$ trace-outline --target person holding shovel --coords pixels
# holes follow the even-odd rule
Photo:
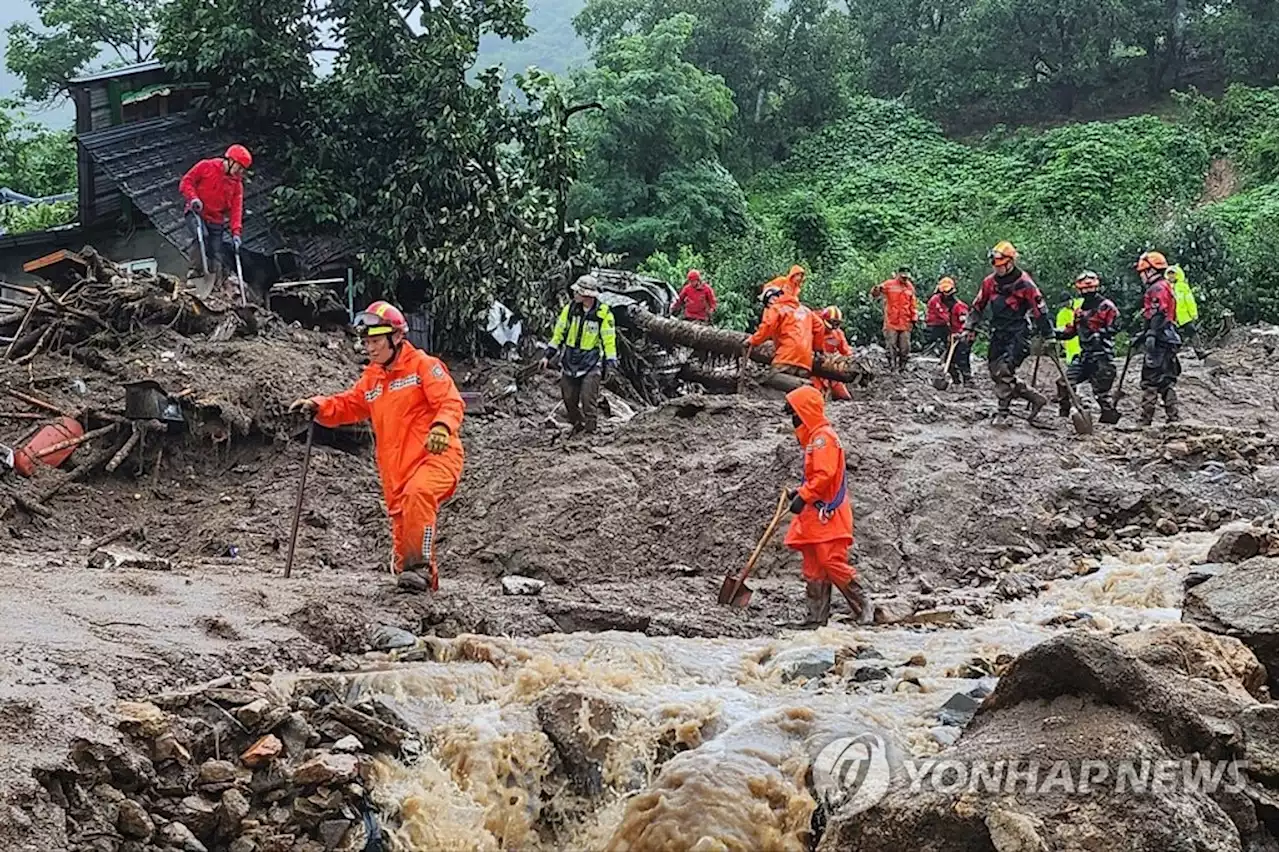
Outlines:
[[[179,191],[185,200],[184,218],[195,239],[190,258],[191,273],[188,278],[202,276],[223,280],[223,269],[235,269],[235,254],[240,248],[243,219],[243,175],[252,164],[252,155],[242,144],[230,145],[223,156],[201,160],[185,173],[179,184]]]
[[[871,606],[848,559],[848,551],[853,542],[853,515],[848,491],[844,451],[837,433],[826,417],[823,397],[816,387],[806,385],[787,393],[784,410],[791,418],[797,439],[805,451],[803,484],[789,493],[792,519],[784,540],[787,547],[801,552],[802,570],[806,584],[807,626],[824,626],[829,619],[833,586],[841,592],[858,623],[870,623],[872,614]]]
[[[1066,366],[1065,381],[1061,378],[1057,381],[1057,398],[1060,416],[1069,417],[1072,403],[1069,388],[1086,381],[1090,383],[1106,423],[1113,406],[1110,392],[1116,376],[1114,361],[1114,338],[1117,332],[1118,310],[1112,301],[1101,296],[1101,281],[1096,273],[1086,270],[1075,278],[1075,286],[1081,298],[1071,321],[1061,330],[1055,331],[1055,337],[1061,341],[1077,339],[1080,347],[1078,356]]]
[[[948,277],[944,277],[939,282],[935,296],[939,301],[939,307],[945,313],[948,338],[954,345],[947,373],[952,381],[968,386],[973,383],[971,372],[971,344],[964,332],[966,321],[970,311],[968,304],[958,298],[955,281]]]
[[[435,547],[438,507],[454,493],[461,477],[465,453],[459,436],[465,404],[444,363],[413,346],[405,337],[409,327],[401,311],[385,301],[376,301],[355,317],[355,329],[371,362],[353,387],[335,395],[298,399],[289,409],[313,417],[319,425],[332,427],[371,420],[385,501],[391,519],[394,567],[400,589],[409,592],[437,591],[439,583]]]
[[[1009,241],[1000,241],[988,254],[994,272],[984,279],[963,327],[968,341],[972,342],[984,311],[990,305],[992,314],[988,361],[989,373],[994,383],[997,405],[996,423],[1002,425],[1008,422],[1013,398],[1027,399],[1030,404],[1028,422],[1032,421],[1049,400],[1017,377],[1017,369],[1031,352],[1030,335],[1032,322],[1040,339],[1037,344],[1054,336],[1043,297],[1031,276],[1017,266],[1018,252]]]
[[[1167,277],[1168,261],[1161,252],[1152,251],[1141,254],[1135,268],[1146,288],[1143,299],[1144,330],[1131,341],[1131,346],[1143,346],[1143,357],[1141,375],[1142,398],[1139,425],[1151,425],[1158,400],[1163,402],[1167,422],[1174,422],[1180,419],[1175,385],[1181,372],[1178,350],[1182,342],[1176,327],[1176,294]]]

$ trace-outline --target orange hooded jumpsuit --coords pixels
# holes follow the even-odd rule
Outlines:
[[[839,589],[858,616],[866,605],[865,596],[858,600],[860,589],[855,591],[856,570],[848,562],[848,550],[853,542],[853,514],[846,483],[845,454],[838,435],[826,417],[822,394],[814,387],[807,385],[787,393],[786,400],[801,421],[794,434],[805,449],[804,481],[796,493],[806,503],[800,513],[793,517],[784,540],[786,546],[800,552],[812,620],[824,623],[829,612],[831,586]]]
[[[824,321],[823,326],[823,334],[819,348],[822,353],[845,356],[850,356],[854,353],[842,329],[833,327],[827,327]],[[812,381],[815,387],[822,391],[830,390],[830,398],[835,400],[848,401],[852,399],[851,393],[843,382],[814,377]]]
[[[370,363],[352,389],[327,397],[317,397],[316,421],[325,426],[337,426],[371,420],[375,437],[377,462],[391,523],[396,572],[429,565],[431,589],[438,590],[438,573],[434,543],[438,506],[454,493],[461,476],[465,456],[459,434],[465,405],[444,363],[404,341],[389,367]],[[428,431],[438,423],[450,430],[448,447],[436,455],[427,450]]]
[[[817,313],[800,303],[799,294],[802,287],[803,267],[794,264],[787,276],[774,278],[763,287],[762,292],[775,288],[782,290],[783,295],[775,299],[765,310],[759,328],[747,339],[748,346],[757,347],[770,340],[776,344],[772,366],[790,374],[811,375],[815,345],[820,346],[825,332],[825,325]]]

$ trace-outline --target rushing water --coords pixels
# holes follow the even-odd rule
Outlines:
[[[1220,531],[1149,540],[1142,550],[1102,559],[1094,573],[1052,583],[1036,597],[997,605],[992,617],[972,627],[825,628],[751,640],[656,637],[617,632],[547,636],[521,640],[473,636],[433,641],[438,662],[400,663],[348,676],[348,688],[388,699],[423,733],[428,749],[412,766],[384,758],[378,764],[374,796],[384,814],[400,812],[392,848],[415,852],[457,850],[562,850],[652,852],[659,850],[803,850],[814,804],[804,782],[812,754],[832,737],[876,729],[916,755],[937,752],[957,731],[940,727],[936,713],[949,696],[995,680],[960,677],[972,659],[1015,655],[1066,628],[1045,624],[1065,614],[1087,612],[1073,627],[1111,632],[1179,620],[1183,578],[1190,564],[1202,560]],[[586,712],[579,720],[587,743],[603,743],[602,790],[584,796],[556,769],[556,754],[537,718],[536,703],[565,692],[597,697],[616,706],[610,730],[596,731]],[[775,659],[779,654],[811,646],[832,648],[838,663],[824,678],[783,681]],[[862,683],[851,676],[865,664],[888,668],[888,678]]]

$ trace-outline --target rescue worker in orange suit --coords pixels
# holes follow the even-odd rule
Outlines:
[[[1163,253],[1152,251],[1142,254],[1135,267],[1146,288],[1143,299],[1144,330],[1131,342],[1132,346],[1143,346],[1143,358],[1141,376],[1142,399],[1139,425],[1150,425],[1154,417],[1157,401],[1163,401],[1167,422],[1180,420],[1175,386],[1181,371],[1178,350],[1182,342],[1176,328],[1176,299],[1174,290],[1167,278],[1168,262]]]
[[[830,614],[832,586],[840,590],[858,623],[869,623],[872,615],[870,604],[848,560],[848,551],[853,542],[853,515],[848,491],[844,451],[838,436],[825,414],[822,394],[814,387],[807,385],[787,393],[784,411],[791,417],[797,439],[805,451],[803,484],[790,492],[790,511],[794,514],[784,540],[786,546],[801,553],[803,574],[806,584],[807,626],[819,626],[827,623]]]
[[[222,279],[224,269],[235,269],[235,252],[240,248],[243,220],[243,174],[252,164],[251,154],[242,144],[230,145],[223,156],[201,160],[185,173],[179,184],[179,191],[185,200],[184,218],[194,240],[191,251],[189,276],[212,274]],[[200,237],[203,237],[204,251],[202,256]]]
[[[687,272],[686,284],[681,290],[672,306],[672,314],[678,316],[682,313],[685,320],[700,323],[710,323],[717,305],[716,297],[713,289],[705,281],[700,270],[692,269]]]
[[[983,280],[964,327],[968,340],[972,342],[983,313],[989,305],[992,309],[991,332],[988,355],[988,370],[994,383],[998,409],[996,419],[998,423],[1006,423],[1010,415],[1010,406],[1014,398],[1026,399],[1031,405],[1027,421],[1032,421],[1048,400],[1017,377],[1017,369],[1031,352],[1029,323],[1033,323],[1041,341],[1054,338],[1054,333],[1043,297],[1033,279],[1016,265],[1018,255],[1014,246],[1007,241],[1001,241],[988,254],[994,271]]]
[[[289,409],[313,416],[318,424],[331,427],[371,420],[386,506],[391,518],[395,570],[401,590],[412,592],[438,589],[438,572],[435,548],[438,509],[457,489],[465,457],[459,433],[464,411],[463,401],[443,362],[414,347],[405,337],[408,327],[402,312],[385,301],[376,301],[354,319],[370,362],[354,386],[338,394],[296,400]]]
[[[910,354],[910,337],[911,331],[918,318],[915,290],[910,271],[907,267],[900,267],[894,277],[874,286],[871,291],[872,298],[883,299],[884,305],[883,329],[888,360],[890,370],[901,372],[906,368]]]
[[[813,364],[815,326],[821,328],[821,322],[811,310],[800,303],[797,294],[767,285],[760,298],[765,308],[759,327],[748,338],[743,347],[748,356],[751,349],[772,340],[775,347],[771,365],[774,372],[806,379],[810,377]]]
[[[843,315],[840,307],[832,305],[817,313],[823,322],[824,330],[820,350],[824,354],[851,356],[853,351],[846,338],[842,328]],[[852,398],[847,386],[842,382],[828,380],[815,377],[813,381],[814,386],[825,392],[829,392],[830,398],[845,401]]]
[[[951,318],[950,309],[943,299],[944,292],[952,293],[954,303],[955,283],[951,277],[943,277],[939,281],[934,293],[926,303],[925,330],[924,335],[925,349],[941,350],[944,358],[949,347]]]
[[[965,333],[965,324],[970,312],[969,306],[957,296],[954,280],[945,276],[938,284],[938,291],[934,296],[946,314],[948,323],[947,329],[949,340],[954,342],[955,347],[952,353],[948,374],[953,381],[967,385],[972,385],[971,364],[971,343]],[[952,346],[949,341],[946,346]]]
[[[1068,364],[1065,371],[1066,382],[1059,378],[1057,382],[1057,398],[1060,416],[1070,416],[1071,402],[1069,388],[1088,380],[1103,413],[1110,411],[1113,407],[1110,392],[1116,376],[1114,361],[1114,342],[1119,316],[1117,308],[1111,300],[1102,297],[1100,280],[1097,274],[1086,270],[1076,277],[1075,286],[1081,297],[1080,305],[1075,308],[1072,321],[1063,329],[1055,332],[1057,340],[1079,339],[1081,353]]]

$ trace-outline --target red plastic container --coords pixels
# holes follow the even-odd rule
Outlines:
[[[83,434],[83,428],[77,420],[65,416],[55,423],[45,426],[24,446],[14,453],[14,468],[21,476],[28,477],[34,476],[36,463],[40,462],[53,467],[58,467],[76,450],[75,445],[37,459],[36,455],[39,451],[62,441],[79,437]]]

